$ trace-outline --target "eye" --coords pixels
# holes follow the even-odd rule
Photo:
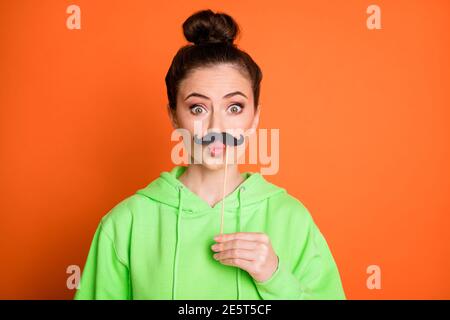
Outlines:
[[[243,106],[240,104],[234,104],[229,107],[228,107],[227,111],[228,111],[234,114],[238,114],[242,112]]]
[[[206,109],[200,105],[196,104],[194,106],[193,104],[190,108],[191,113],[195,115],[200,115],[202,113],[206,112]]]

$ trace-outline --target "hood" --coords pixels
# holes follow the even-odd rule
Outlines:
[[[177,209],[176,228],[176,241],[173,262],[172,300],[176,300],[177,284],[177,276],[179,268],[179,259],[180,243],[182,240],[182,235],[180,232],[183,215],[200,215],[215,211],[214,208],[222,205],[223,199],[212,207],[204,200],[184,186],[178,179],[183,174],[187,167],[183,166],[176,166],[169,172],[162,172],[159,178],[153,181],[144,188],[140,189],[136,192],[158,202]],[[237,216],[236,232],[240,232],[240,216],[245,207],[262,201],[277,194],[286,192],[285,190],[266,181],[261,174],[247,172],[242,174],[244,181],[230,194],[225,197],[225,211],[235,211]],[[239,300],[241,291],[240,278],[241,269],[236,267],[236,299]]]
[[[178,178],[183,174],[187,167],[183,166],[176,166],[169,172],[162,172],[159,177],[153,181],[144,188],[140,189],[136,193],[143,195],[153,200],[175,208],[179,208],[179,193],[182,193],[183,202],[182,209],[185,214],[200,214],[222,205],[222,201],[216,203],[214,207],[210,207],[208,203],[184,186]],[[231,193],[225,197],[225,211],[235,210],[242,205],[244,207],[264,200],[276,194],[286,192],[285,189],[276,186],[269,182],[259,173],[246,172],[241,174],[245,180]]]

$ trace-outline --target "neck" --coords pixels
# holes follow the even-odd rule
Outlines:
[[[191,164],[179,178],[182,183],[193,192],[206,201],[210,206],[214,206],[217,203],[222,200],[223,194],[223,187],[225,166],[219,170],[212,170],[198,164]],[[237,164],[228,165],[227,171],[225,196],[233,192],[244,180],[239,171]]]

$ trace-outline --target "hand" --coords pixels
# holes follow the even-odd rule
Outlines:
[[[223,264],[238,267],[246,271],[258,282],[263,282],[269,279],[277,269],[278,265],[278,257],[273,249],[269,238],[265,233],[253,232],[237,232],[239,233],[223,234],[213,238],[218,242],[211,247],[213,251],[217,252],[213,257]]]

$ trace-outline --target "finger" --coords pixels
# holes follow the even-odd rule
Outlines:
[[[243,259],[237,258],[230,258],[232,259],[228,259],[220,260],[221,263],[225,265],[234,266],[238,267],[248,272],[250,272],[252,269],[253,262]]]
[[[217,260],[230,259],[235,258],[246,259],[244,260],[255,261],[257,258],[257,252],[251,250],[239,249],[232,249],[224,251],[214,254],[213,257]]]
[[[259,232],[236,232],[238,233],[223,234],[219,235],[213,238],[218,242],[221,242],[233,240],[238,239],[242,240],[257,241],[265,243],[269,243],[269,238],[265,233]]]
[[[214,244],[211,248],[214,251],[218,252],[231,249],[241,249],[254,250],[259,248],[259,246],[263,245],[259,242],[246,240],[239,239],[233,239],[235,240],[231,240]]]

